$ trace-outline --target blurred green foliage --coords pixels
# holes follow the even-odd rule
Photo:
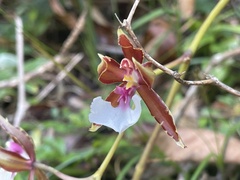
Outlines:
[[[54,103],[48,107],[49,117],[41,120],[33,116],[29,116],[23,121],[21,126],[31,134],[36,142],[37,159],[70,175],[81,177],[86,177],[96,171],[115,140],[116,134],[103,126],[98,132],[94,133],[87,132],[90,125],[88,120],[89,106],[93,96],[84,91],[83,95],[77,86],[68,77],[62,82],[63,88],[59,84],[55,89],[44,101],[36,103],[36,96],[56,75],[59,70],[56,68],[51,72],[27,82],[26,89],[28,101],[31,105],[39,106]],[[57,53],[66,37],[70,32],[66,25],[57,19],[47,0],[36,0],[34,1],[15,1],[11,3],[4,0],[0,10],[0,81],[7,81],[17,77],[17,73],[15,49],[15,28],[14,21],[8,17],[16,13],[23,19],[24,31],[26,38],[24,49],[25,53],[25,62],[24,67],[26,73],[33,72],[38,69],[50,60],[33,45],[34,37],[50,49],[46,54]],[[114,13],[127,14],[132,2],[122,2],[115,0],[98,2],[81,0],[72,1],[61,1],[62,6],[77,17],[84,9],[88,9],[84,31],[80,36],[72,49],[71,53],[83,52],[85,56],[84,60],[72,71],[76,78],[87,86],[96,94],[102,94],[105,98],[113,86],[106,87],[98,84],[96,67],[100,61],[97,55],[99,42],[104,36],[98,32],[99,26],[90,14],[94,6],[106,9],[103,13],[113,26],[113,36],[116,38],[117,20],[112,18]],[[133,29],[137,32],[139,37],[143,38],[149,22],[158,17],[165,17],[173,27],[178,40],[177,52],[180,56],[187,48],[204,20],[216,3],[216,1],[196,0],[195,13],[188,21],[192,24],[183,34],[179,26],[188,22],[181,22],[175,1],[157,0],[159,1],[146,0],[140,5],[141,12],[137,14],[133,23]],[[218,17],[202,39],[199,49],[191,63],[190,70],[187,74],[188,78],[194,77],[193,72],[197,69],[204,70],[214,54],[223,52],[240,46],[240,27],[235,8],[228,7]],[[199,128],[206,128],[233,135],[238,133],[239,128],[232,129],[240,120],[239,109],[224,116],[222,110],[212,108],[214,103],[221,103],[230,108],[238,107],[239,99],[213,87],[202,87],[203,91],[198,94],[202,104],[199,108],[200,116],[197,123]],[[111,164],[104,175],[103,179],[130,179],[135,166],[141,154],[151,130],[141,128],[142,134],[138,136],[134,128],[129,128],[118,149]],[[198,179],[209,164],[210,155],[201,162],[194,164],[194,168],[187,171],[177,163],[166,160],[164,153],[159,148],[154,148],[151,158],[160,160],[157,165],[175,169],[171,176],[162,174],[161,179],[171,179],[182,173],[186,179]],[[239,56],[237,60],[231,59],[214,68],[211,73],[222,81],[232,86],[239,87],[240,83],[238,75],[240,69]],[[16,88],[0,88],[0,112],[7,116],[14,113],[16,105],[17,93]],[[150,115],[144,103],[143,110],[138,125],[148,125],[152,127],[155,121]],[[75,95],[80,96],[76,99],[84,104],[79,108],[69,105],[68,98]],[[74,147],[67,149],[67,136],[75,136]],[[161,86],[159,93],[164,100],[168,90],[168,85]],[[26,179],[26,173],[17,174],[17,180]],[[177,101],[183,97],[184,87],[177,97]],[[216,166],[220,172],[224,162],[219,162]],[[43,49],[47,49],[40,44],[35,43]],[[47,113],[45,109],[39,112],[43,114]],[[112,54],[120,59],[121,55]],[[58,179],[52,175],[48,174],[53,179]],[[158,176],[150,178],[158,180]],[[106,52],[110,57],[112,53]],[[240,177],[238,172],[235,177]],[[112,10],[113,6],[117,9]]]

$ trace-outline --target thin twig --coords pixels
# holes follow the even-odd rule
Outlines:
[[[74,56],[70,62],[66,65],[65,69],[66,71],[64,71],[59,72],[55,79],[53,80],[46,86],[45,87],[38,95],[38,96],[35,98],[39,101],[43,100],[54,88],[57,84],[65,78],[67,74],[66,72],[70,72],[75,66],[78,62],[82,60],[83,56],[83,54],[78,54]]]
[[[236,95],[234,96],[239,96],[240,98],[240,91],[237,90],[227,85],[222,82],[217,78],[211,75],[206,75],[206,78],[208,79],[196,81],[181,80],[183,79],[176,79],[179,83],[187,85],[214,85],[230,93],[231,94]]]
[[[133,42],[135,46],[135,47],[139,48],[143,51],[144,55],[144,56],[148,61],[152,62],[153,65],[160,69],[167,74],[175,78],[176,79],[180,79],[180,78],[182,74],[176,72],[159,63],[146,52],[142,46],[134,32],[132,31],[131,26],[131,25],[126,19],[121,22],[117,16],[117,18],[122,28],[126,31]],[[182,61],[189,61],[191,57],[191,52],[188,51],[184,53],[180,58],[182,58]],[[132,10],[134,10],[133,8]],[[131,12],[130,14],[132,14]]]
[[[34,165],[34,167],[42,170],[50,172],[54,174],[58,177],[62,179],[63,180],[94,180],[94,178],[90,176],[91,177],[81,178],[72,177],[62,173],[56,169],[45,164],[39,163],[40,162],[35,162]]]
[[[175,79],[179,82],[186,85],[205,85],[209,84],[210,85],[214,85],[232,94],[240,97],[240,91],[237,90],[227,85],[222,82],[217,78],[213,76],[208,74],[213,68],[221,63],[225,60],[231,57],[233,57],[240,54],[240,48],[236,48],[236,49],[224,52],[225,53],[219,53],[213,56],[210,61],[209,65],[206,67],[205,72],[205,80],[194,81],[190,81],[179,79]],[[179,80],[181,81],[178,81]]]
[[[16,47],[17,61],[18,67],[17,65],[18,71],[18,95],[17,110],[14,119],[14,126],[19,126],[22,119],[25,113],[28,106],[26,99],[25,87],[24,78],[24,45],[23,30],[23,26],[22,19],[18,16],[15,17],[16,31]]]
[[[84,21],[85,21],[86,12],[84,11],[79,17],[77,23],[68,37],[63,44],[60,51],[59,55],[56,56],[55,60],[56,62],[61,64],[66,62],[68,58],[64,55],[72,46],[73,44],[76,40],[78,35],[81,33],[85,23]],[[24,82],[30,81],[29,80],[41,75],[48,71],[51,71],[55,66],[54,62],[50,61],[52,62],[48,62],[40,67],[36,70],[32,72],[26,73],[24,76]],[[16,87],[17,86],[19,81],[18,78],[14,78],[9,80],[0,81],[0,88]]]
[[[141,0],[135,0],[135,1],[130,12],[126,21],[128,24],[131,24],[132,19],[134,14],[135,14],[136,9],[140,1]]]
[[[30,72],[25,74],[23,78],[24,82],[26,82],[33,78],[37,77],[38,76],[42,75],[48,71],[52,71],[50,70],[54,69],[54,63],[51,61],[46,63],[34,71]],[[0,81],[0,88],[4,88],[15,87],[18,85],[19,81],[19,79],[18,78],[14,78],[9,80]],[[58,63],[62,63],[66,62],[67,58],[68,57],[64,57],[56,56],[55,61]]]
[[[129,14],[130,18],[129,17],[122,22],[118,19],[120,23],[122,28],[126,31],[131,39],[134,43],[134,44],[137,48],[141,48],[144,54],[144,57],[154,65],[158,68],[160,69],[167,74],[171,76],[178,82],[181,84],[190,85],[214,85],[232,94],[240,97],[240,91],[234,89],[229,86],[218,80],[218,78],[211,75],[206,74],[205,77],[207,79],[196,81],[191,81],[185,80],[181,78],[183,74],[184,73],[179,73],[168,68],[159,63],[146,52],[143,48],[138,39],[133,31],[132,31],[130,22],[128,22],[128,18],[129,19],[131,19],[133,14],[134,14],[136,8],[132,8],[130,13]],[[192,55],[191,51],[186,51],[181,57],[183,62],[189,62]],[[134,5],[136,2],[135,0],[135,2]]]
[[[208,73],[216,66],[220,65],[222,62],[227,60],[228,58],[233,57],[237,55],[240,55],[240,48],[236,48],[236,49],[224,52],[225,53],[219,53],[215,55],[211,58],[210,62],[206,68],[205,70],[207,74]],[[178,108],[178,112],[175,114],[177,114],[175,118],[175,123],[177,124],[180,120],[180,119],[184,113],[190,103],[189,103],[195,95],[197,91],[198,87],[199,86],[191,86],[186,93],[185,98],[184,98],[180,108]]]
[[[75,25],[75,26],[68,37],[64,42],[60,50],[60,54],[65,54],[72,46],[77,39],[77,38],[82,31],[84,27],[85,23],[85,20],[87,12],[85,11],[83,11],[83,12],[79,17]]]
[[[141,49],[143,51],[144,55],[144,56],[148,61],[152,62],[153,65],[160,69],[167,74],[171,76],[176,80],[181,83],[183,83],[186,81],[182,79],[181,80],[182,73],[179,73],[170,69],[163,65],[158,62],[147,53],[143,48],[138,39],[133,31],[132,32],[131,25],[125,19],[123,24],[120,20],[121,27],[126,31],[136,47]],[[180,58],[182,62],[186,62],[190,60],[191,56],[191,52],[190,51],[186,51]]]

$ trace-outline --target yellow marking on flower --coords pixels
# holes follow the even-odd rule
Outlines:
[[[102,126],[94,123],[92,123],[91,127],[89,129],[90,132],[95,132]]]
[[[134,78],[134,74],[130,75],[124,75],[123,81],[126,81],[127,82],[126,87],[126,89],[128,89],[138,84],[137,77],[135,76]]]

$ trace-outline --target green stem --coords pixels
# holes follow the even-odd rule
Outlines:
[[[158,137],[159,131],[161,126],[158,124],[157,124],[154,129],[146,145],[144,150],[138,163],[135,168],[135,171],[132,179],[134,180],[138,180],[141,179],[142,174],[145,168],[146,163],[149,155],[151,151],[153,146],[155,143],[156,138]]]
[[[110,150],[104,160],[99,168],[92,176],[94,180],[100,180],[109,163],[117,148],[119,143],[120,143],[121,138],[122,138],[124,133],[122,132],[121,134],[120,132],[116,139]]]
[[[220,0],[218,3],[210,13],[207,18],[204,22],[195,36],[194,39],[191,44],[189,48],[189,50],[193,53],[191,54],[195,54],[196,51],[202,38],[213,21],[220,12],[226,5],[229,1],[230,0]]]
[[[203,36],[206,32],[212,22],[229,1],[230,0],[222,0],[218,2],[218,3],[211,12],[207,18],[204,22],[195,36],[191,44],[188,49],[188,51],[190,51],[192,56],[194,55],[196,51]],[[153,132],[150,137],[142,155],[136,167],[135,174],[134,172],[133,180],[139,180],[145,168],[146,162],[156,140],[158,136],[161,127],[158,123],[155,127]],[[166,105],[170,108],[172,104],[174,98],[180,87],[180,85],[178,82],[174,81],[172,85],[171,89],[166,101]],[[185,61],[187,62],[182,63],[180,67],[179,68],[179,73],[186,72],[189,66],[189,61]]]
[[[100,180],[108,165],[116,150],[124,134],[123,132],[121,133],[119,133],[110,150],[99,168],[94,174],[88,177],[84,178],[78,178],[72,177],[62,173],[54,168],[51,167],[47,165],[40,163],[36,162],[34,163],[34,167],[37,168],[50,172],[54,174],[60,178],[66,180]]]
[[[222,0],[218,2],[218,3],[210,13],[206,20],[204,22],[195,36],[192,42],[187,51],[190,51],[192,56],[194,55],[198,47],[201,40],[209,27],[213,21],[220,12],[226,5],[229,1],[230,0]],[[174,81],[167,99],[166,102],[166,103],[169,107],[169,109],[171,105],[175,95],[179,89],[181,84],[177,83],[179,82]],[[179,73],[186,72],[189,66],[190,60],[181,64],[181,65],[179,68]]]
[[[90,176],[91,177],[82,178],[78,178],[70,176],[67,175],[62,173],[54,168],[44,164],[37,162],[34,163],[34,168],[36,168],[46,171],[50,172],[54,174],[58,177],[63,180],[92,180],[94,179]]]

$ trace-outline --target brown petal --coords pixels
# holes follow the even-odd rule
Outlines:
[[[153,84],[155,77],[155,75],[152,69],[151,68],[150,66],[149,68],[149,64],[146,64],[146,67],[145,67],[137,61],[134,59],[133,58],[133,62],[138,70],[140,74],[142,79],[143,79],[144,83],[144,84],[148,86],[148,88],[151,88]],[[138,84],[142,84],[141,82]]]
[[[185,146],[182,141],[176,129],[173,118],[168,108],[160,97],[154,90],[149,88],[145,85],[141,85],[137,90],[140,95],[147,106],[151,114],[162,127],[166,133],[174,139],[178,145],[184,148]]]
[[[99,54],[100,59],[102,60],[100,64],[99,63],[98,68],[97,70],[99,75],[99,80],[103,83],[105,84],[109,84],[113,83],[122,82],[123,77],[124,79],[125,70],[121,69],[119,63],[115,61],[115,60],[110,57]]]
[[[120,96],[120,94],[117,94],[114,92],[116,88],[109,94],[109,95],[106,99],[106,101],[111,102],[111,104],[113,107],[117,107],[119,103],[118,104],[118,100]],[[121,87],[125,86],[126,83],[125,82],[119,85]]]
[[[0,167],[1,167],[7,171],[14,172],[16,172],[30,170],[32,169],[32,165],[31,160],[28,160],[19,155],[19,154],[9,151],[6,150],[1,147],[0,148]]]
[[[143,51],[139,48],[134,48],[133,45],[129,39],[119,27],[118,32],[118,42],[121,47],[125,57],[130,60],[132,60],[132,58],[134,58],[140,63],[142,63],[143,59]]]
[[[24,149],[30,158],[33,163],[35,160],[35,153],[33,141],[31,137],[22,129],[15,127],[8,122],[8,120],[4,119],[1,115],[0,118],[0,125],[4,131],[10,135],[14,141],[21,145]]]

